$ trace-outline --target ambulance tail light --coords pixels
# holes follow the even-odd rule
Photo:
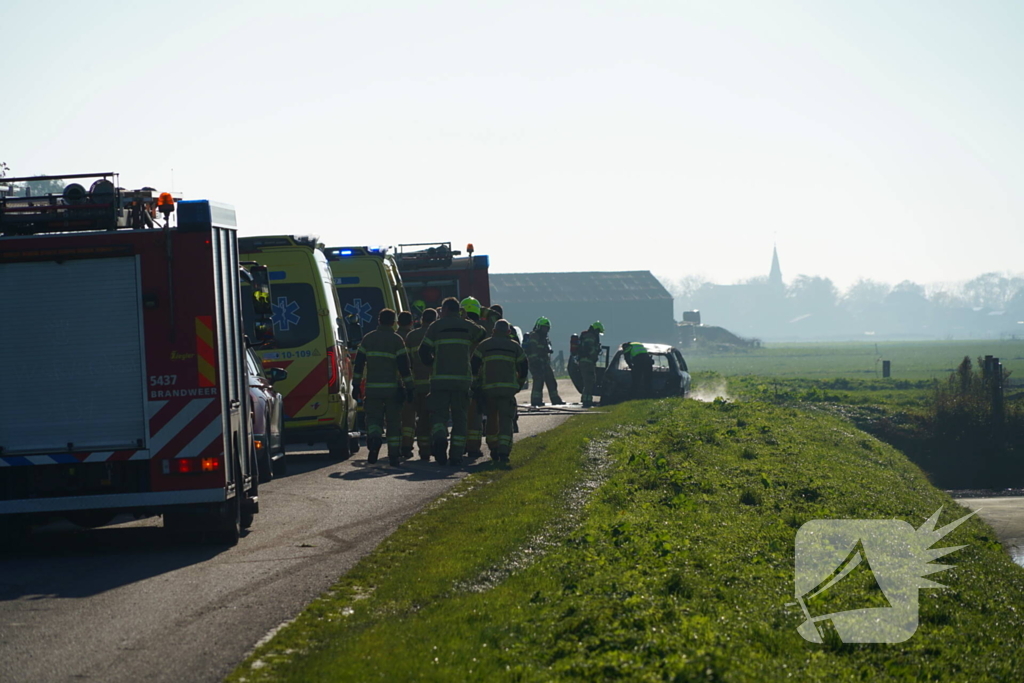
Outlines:
[[[328,393],[336,394],[340,392],[337,352],[335,348],[327,348],[327,361],[328,365],[327,372]]]

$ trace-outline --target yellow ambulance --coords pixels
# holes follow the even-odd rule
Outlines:
[[[313,238],[282,236],[240,238],[239,245],[242,260],[256,261],[268,267],[270,282],[274,344],[256,349],[265,367],[287,369],[288,377],[274,386],[284,397],[284,428],[288,443],[327,443],[332,458],[343,459],[359,449],[358,435],[354,431],[356,409],[352,394],[352,369],[348,338],[330,267],[324,254]]]
[[[350,336],[354,338],[363,335],[376,328],[378,313],[384,308],[389,308],[398,312],[410,310],[408,301],[395,258],[386,248],[361,246],[346,247],[330,247],[325,250],[333,278],[333,283],[339,297],[342,314],[348,323]]]

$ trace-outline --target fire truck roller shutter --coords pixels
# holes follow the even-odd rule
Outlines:
[[[7,454],[22,452],[67,452],[70,442],[74,451],[138,448],[139,440],[145,440],[144,391],[137,257],[126,257],[0,264],[0,343],[5,375],[0,393],[0,445]]]

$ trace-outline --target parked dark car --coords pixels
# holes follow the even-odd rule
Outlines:
[[[685,360],[678,350],[669,345],[644,343],[653,362],[651,386],[651,398],[676,396],[687,397],[690,391],[691,379]],[[632,399],[632,373],[620,347],[612,358],[602,376],[599,376],[601,404],[606,405]]]
[[[250,347],[246,353],[249,388],[252,412],[252,431],[260,483],[265,483],[275,476],[282,476],[286,473],[285,446],[283,435],[283,396],[273,388],[273,384],[286,378],[287,371],[280,368],[265,369],[260,360]]]

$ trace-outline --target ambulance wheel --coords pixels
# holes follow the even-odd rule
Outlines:
[[[360,437],[358,433],[350,433],[348,439],[349,437],[349,446],[350,454],[354,454],[358,453],[361,447],[360,441]]]
[[[329,439],[327,443],[329,451],[329,457],[333,460],[343,461],[350,457],[351,452],[348,433],[340,432]]]

